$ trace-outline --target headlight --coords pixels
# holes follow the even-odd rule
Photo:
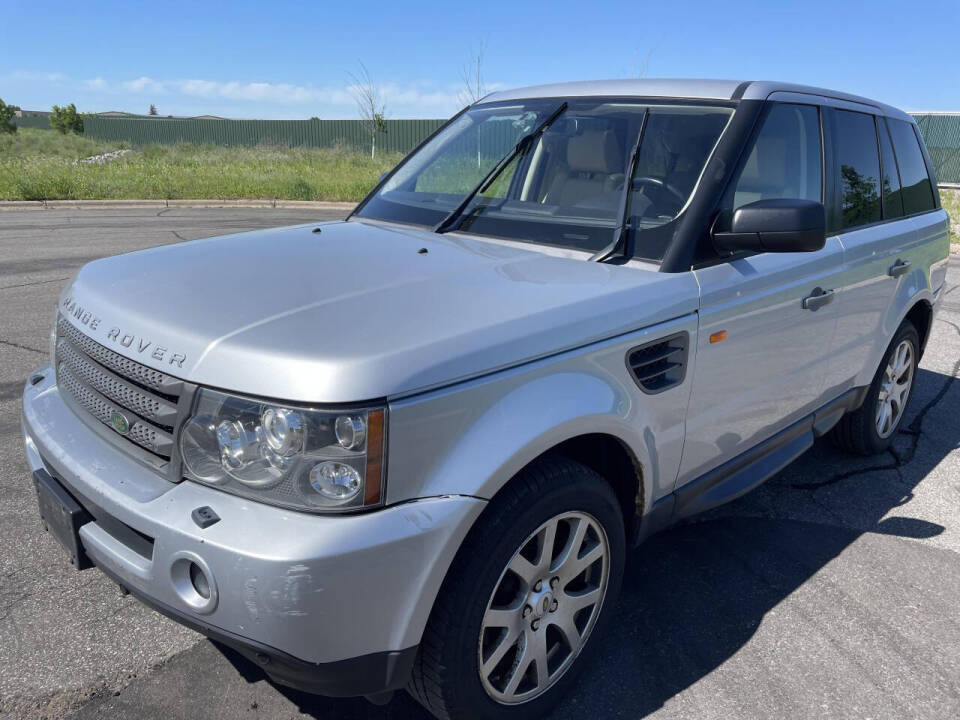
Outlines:
[[[345,511],[381,505],[383,496],[384,412],[382,408],[339,412],[289,406],[202,389],[197,393],[192,414],[180,430],[179,445],[185,477],[263,502],[309,511]]]

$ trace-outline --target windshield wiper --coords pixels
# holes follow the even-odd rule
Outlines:
[[[477,195],[487,189],[508,164],[529,145],[532,141],[546,130],[567,108],[567,102],[563,102],[531,132],[520,138],[513,149],[491,168],[480,181],[463,199],[453,210],[434,227],[433,232],[442,233],[457,229],[463,220],[463,213]]]
[[[630,195],[633,189],[633,177],[635,173],[649,115],[649,109],[644,114],[636,141],[631,154],[619,207],[618,224],[614,230],[613,238],[610,244],[590,257],[590,261],[602,262],[619,253],[621,244],[625,241],[629,227],[627,215]]]

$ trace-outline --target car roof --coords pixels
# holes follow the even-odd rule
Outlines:
[[[796,100],[800,96],[816,98],[828,98],[840,107],[848,106],[852,109],[865,106],[874,112],[914,123],[913,118],[897,108],[857,95],[811,86],[771,81],[748,81],[713,79],[663,79],[620,79],[570,82],[524,87],[491,93],[480,100],[480,104],[523,99],[554,97],[623,97],[674,98],[733,101],[740,100]]]

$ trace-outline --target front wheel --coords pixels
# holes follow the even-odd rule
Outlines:
[[[518,475],[491,503],[463,545],[445,581],[425,631],[410,688],[414,697],[438,718],[539,718],[558,702],[584,664],[584,658],[592,649],[591,639],[601,632],[618,594],[623,570],[625,544],[622,512],[612,489],[599,475],[579,464],[560,457],[541,460]]]
[[[899,328],[882,360],[861,407],[857,410],[844,416],[832,432],[833,439],[841,448],[860,455],[869,455],[881,453],[889,447],[904,418],[915,380],[919,355],[919,335],[911,322],[905,321]]]

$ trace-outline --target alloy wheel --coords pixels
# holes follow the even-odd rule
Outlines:
[[[478,666],[483,687],[491,698],[503,704],[519,704],[540,696],[564,675],[585,645],[600,613],[608,584],[610,561],[609,541],[601,524],[590,515],[580,512],[566,512],[551,518],[524,540],[503,571],[488,602],[482,621],[478,649]]]
[[[880,437],[885,439],[891,435],[897,427],[903,415],[911,389],[914,371],[914,353],[912,343],[904,339],[891,354],[881,380],[875,418],[877,431]]]

